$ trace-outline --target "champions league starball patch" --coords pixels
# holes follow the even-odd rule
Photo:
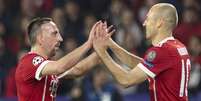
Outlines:
[[[44,59],[40,56],[37,56],[33,58],[32,62],[34,66],[35,66],[41,63]]]
[[[146,56],[146,60],[149,62],[151,62],[155,59],[156,55],[156,52],[154,51],[150,51]]]

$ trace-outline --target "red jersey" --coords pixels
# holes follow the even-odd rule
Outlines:
[[[56,92],[58,85],[58,81],[57,77],[52,75],[48,76],[41,77],[40,74],[44,66],[50,61],[43,57],[37,54],[33,53],[28,53],[20,60],[16,70],[16,74],[15,74],[17,89],[18,100],[21,101],[53,101],[55,100]]]
[[[180,42],[172,37],[168,37],[162,41],[157,45],[152,47],[147,51],[143,61],[139,64],[137,65],[149,76],[148,80],[149,82],[149,86],[151,101],[188,101],[188,92],[187,88],[190,74],[190,70],[191,66],[190,65],[190,57],[188,54],[186,47]]]

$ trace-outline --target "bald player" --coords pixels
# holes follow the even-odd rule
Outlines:
[[[128,52],[116,44],[110,37],[110,33],[107,33],[108,29],[107,30],[106,24],[101,24],[97,27],[95,37],[93,41],[93,46],[95,50],[98,54],[104,63],[111,72],[117,81],[122,85],[126,87],[138,84],[146,80],[150,81],[149,82],[149,89],[150,93],[151,101],[188,101],[188,92],[187,88],[189,79],[190,72],[190,61],[188,53],[186,47],[179,41],[172,36],[172,31],[176,26],[178,22],[178,17],[176,9],[173,5],[166,3],[158,3],[151,7],[148,13],[143,25],[146,29],[146,39],[150,40],[153,46],[149,48],[145,54],[144,58],[141,58]],[[113,60],[106,50],[109,48],[112,50],[119,59],[122,62],[131,68],[131,70],[127,70]]]

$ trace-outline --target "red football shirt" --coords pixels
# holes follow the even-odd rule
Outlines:
[[[148,80],[149,82],[149,86],[151,101],[188,101],[188,92],[187,88],[190,74],[190,58],[187,51],[186,47],[180,42],[172,37],[168,37],[160,42],[158,45],[152,47],[147,51],[143,61],[139,64],[137,65],[149,76]]]
[[[39,55],[34,53],[28,53],[20,60],[16,70],[16,74],[15,74],[17,89],[18,100],[21,101],[53,101],[55,100],[56,92],[58,85],[58,81],[57,77],[52,75],[41,77],[40,76],[41,71],[46,64],[50,61]]]

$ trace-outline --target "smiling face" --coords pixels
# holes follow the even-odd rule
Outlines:
[[[51,57],[55,55],[57,50],[59,49],[60,44],[63,40],[60,33],[59,32],[58,28],[57,28],[56,24],[51,21],[47,23],[46,23],[41,26],[41,31],[39,43],[41,46],[43,50],[44,48],[45,53],[49,56],[47,57]]]

